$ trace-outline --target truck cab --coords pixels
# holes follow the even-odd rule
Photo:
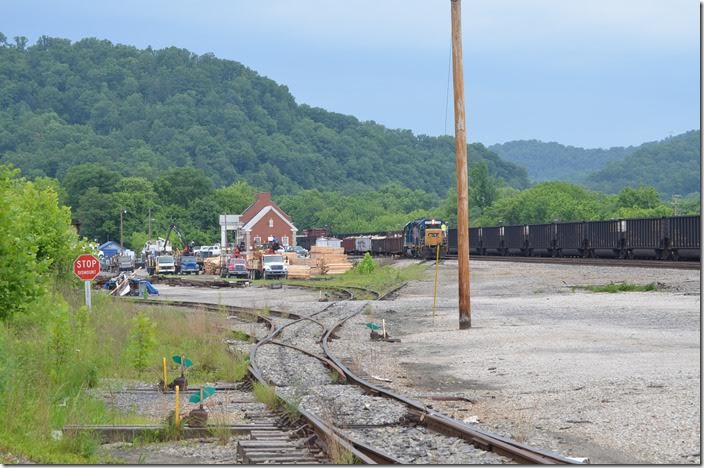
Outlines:
[[[229,277],[233,276],[237,278],[248,278],[250,274],[249,270],[247,268],[247,261],[243,258],[232,257],[228,261],[225,269],[223,269],[222,274],[223,277]]]
[[[189,256],[183,256],[179,257],[177,265],[177,273],[182,274],[200,274],[201,268],[197,261],[195,256]]]
[[[264,254],[261,258],[261,276],[263,279],[278,278],[286,278],[288,273],[287,265],[284,260],[284,256],[279,254]]]
[[[176,273],[176,269],[174,257],[170,255],[162,255],[156,257],[155,268],[155,274],[173,273],[172,274]]]

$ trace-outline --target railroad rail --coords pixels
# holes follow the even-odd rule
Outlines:
[[[688,269],[701,270],[701,263],[698,261],[687,261],[645,260],[633,259],[599,258],[563,257],[532,257],[485,255],[476,255],[472,254],[469,259],[485,261],[527,263],[535,263],[586,266],[608,266],[634,268]],[[457,259],[457,254],[447,254],[446,259]]]
[[[418,421],[441,433],[461,438],[482,449],[489,450],[508,457],[520,464],[580,464],[580,462],[552,452],[542,450],[525,445],[508,438],[472,427],[440,413],[431,410],[421,403],[410,399],[385,388],[373,384],[363,379],[352,372],[331,352],[327,343],[332,339],[334,332],[357,314],[356,313],[346,317],[327,330],[322,340],[321,344],[326,357],[343,370],[348,380],[372,393],[401,402],[412,410]]]
[[[329,350],[328,342],[335,337],[335,331],[361,312],[366,304],[361,304],[353,314],[346,313],[341,319],[335,308],[340,304],[352,304],[347,301],[334,302],[319,311],[306,316],[271,309],[266,317],[250,308],[181,301],[140,300],[135,302],[143,304],[196,308],[211,311],[226,310],[234,315],[243,316],[250,320],[265,323],[270,333],[256,343],[250,351],[249,372],[253,380],[268,384],[264,373],[257,363],[258,353],[266,346],[273,346],[300,354],[308,359],[314,359],[331,372],[337,373],[337,383],[349,383],[361,389],[364,394],[369,394],[400,403],[407,408],[406,423],[413,426],[421,425],[436,433],[464,440],[475,447],[501,455],[519,463],[544,464],[578,464],[578,461],[554,453],[533,448],[504,437],[472,427],[428,408],[423,404],[384,388],[370,383],[354,373]],[[308,411],[299,408],[298,412],[315,436],[310,437],[329,454],[333,444],[347,451],[359,462],[369,464],[394,464],[403,463],[401,459],[345,432],[345,424],[336,424]],[[319,350],[302,348],[282,338],[285,332],[303,326],[318,328],[317,332],[313,338],[319,345]],[[274,317],[291,320],[279,326],[275,323]],[[382,295],[378,295],[379,300],[399,289],[402,285]],[[334,320],[330,326],[324,322]],[[295,343],[296,335],[292,337]]]
[[[318,317],[334,308],[336,304],[332,304],[323,310],[276,328],[269,336],[256,344],[250,356],[250,368],[253,375],[260,381],[267,382],[265,375],[257,365],[257,353],[264,346],[270,345],[283,346],[317,359],[327,368],[341,375],[344,380],[362,388],[366,392],[400,402],[407,407],[414,420],[408,420],[408,424],[421,424],[440,434],[461,439],[479,448],[505,456],[518,463],[547,464],[579,464],[578,461],[554,453],[533,448],[504,437],[474,428],[440,413],[434,412],[422,404],[395,393],[390,390],[371,384],[355,374],[336,357],[331,352],[327,344],[334,336],[334,331],[343,326],[347,320],[359,314],[362,308],[327,327]],[[360,453],[376,463],[392,464],[401,463],[400,459],[369,444],[352,438],[333,422],[320,430],[332,432],[347,442],[346,446],[356,457]],[[325,356],[320,356],[311,350],[300,348],[289,343],[278,341],[286,330],[302,325],[318,327],[321,335],[317,340]]]

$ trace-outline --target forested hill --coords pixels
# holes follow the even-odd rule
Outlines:
[[[614,147],[607,149],[596,148],[592,149],[564,145],[554,142],[544,142],[537,140],[517,140],[499,144],[492,145],[488,148],[505,160],[522,166],[526,168],[531,181],[542,181],[557,180],[578,183],[583,182],[590,173],[600,170],[609,162],[622,159],[635,151],[638,147]]]
[[[415,136],[411,131],[390,129],[372,122],[360,122],[356,118],[297,104],[288,89],[237,62],[219,59],[210,54],[198,56],[184,49],[142,50],[97,39],[86,39],[73,43],[65,39],[43,37],[29,48],[23,39],[12,44],[0,33],[0,163],[13,163],[28,177],[47,176],[62,180],[71,166],[95,162],[124,176],[141,176],[151,179],[167,168],[189,166],[203,169],[217,187],[227,185],[236,180],[245,180],[257,188],[280,194],[293,193],[306,188],[350,192],[379,187],[394,180],[405,186],[444,196],[454,179],[454,140],[449,137]],[[491,175],[505,180],[509,185],[520,188],[527,186],[526,170],[505,161],[478,143],[469,147],[471,165],[485,159]]]
[[[655,187],[664,199],[668,199],[673,195],[685,196],[700,191],[700,131],[694,130],[653,143],[642,145],[635,151],[623,159],[608,163],[603,169],[592,174],[587,178],[586,185],[590,188],[609,193],[615,193],[628,186],[636,186],[645,185]]]

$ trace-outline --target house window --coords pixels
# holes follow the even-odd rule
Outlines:
[[[289,244],[289,237],[287,236],[283,236],[282,239],[282,245],[284,246],[288,246]]]
[[[255,246],[257,246],[261,245],[261,237],[259,236],[255,236],[254,239]]]
[[[270,218],[269,221],[269,228],[273,228],[273,224],[274,224],[273,218]]]

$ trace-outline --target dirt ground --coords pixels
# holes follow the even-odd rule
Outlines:
[[[434,407],[491,431],[508,435],[520,441],[572,456],[589,457],[592,463],[700,463],[700,271],[683,270],[507,263],[471,261],[472,329],[458,331],[457,262],[449,260],[439,267],[439,292],[435,318],[432,313],[434,268],[430,266],[423,280],[408,284],[393,301],[374,303],[375,320],[385,319],[392,335],[401,339],[401,343],[375,343],[375,358],[368,373],[393,380],[386,384],[410,395],[460,395],[474,403],[435,402]],[[625,281],[638,284],[658,282],[658,292],[592,293],[575,286]]]

